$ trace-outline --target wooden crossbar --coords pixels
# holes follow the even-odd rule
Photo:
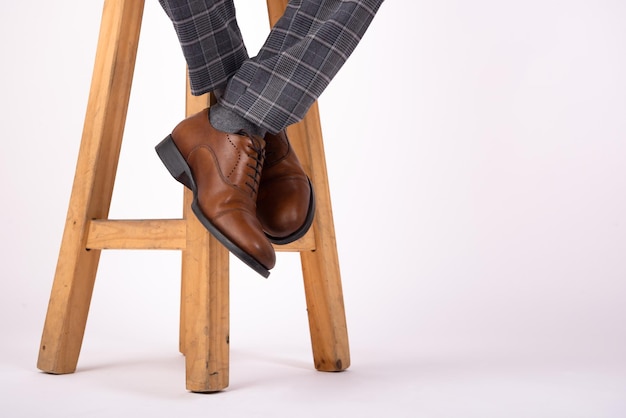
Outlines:
[[[182,250],[186,249],[187,224],[185,219],[123,220],[116,220],[106,219],[104,220],[93,220],[88,223],[88,236],[85,248],[92,250],[117,249],[149,249]],[[314,234],[307,234],[298,240],[285,245],[274,245],[275,251],[286,252],[315,251],[315,245]]]

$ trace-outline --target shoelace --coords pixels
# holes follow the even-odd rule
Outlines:
[[[261,173],[265,156],[265,151],[263,146],[256,139],[249,135],[250,141],[247,148],[253,152],[248,154],[249,160],[247,166],[253,170],[253,173],[247,173],[251,180],[251,183],[247,182],[245,183],[251,190],[251,196],[253,197],[257,194],[260,181]],[[249,163],[252,159],[253,164]]]
[[[266,135],[265,140],[266,141],[264,167],[268,167],[274,165],[286,157],[289,151],[284,151],[280,148],[285,148],[289,149],[289,143],[281,137],[281,133],[274,135]],[[280,155],[278,151],[282,151]],[[286,144],[282,143],[286,142]]]

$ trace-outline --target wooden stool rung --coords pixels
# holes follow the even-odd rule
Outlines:
[[[88,235],[85,249],[92,250],[121,249],[143,249],[182,250],[186,249],[187,227],[187,221],[183,219],[126,220],[96,219],[88,222]],[[298,240],[285,245],[274,245],[275,251],[286,252],[295,252],[312,251],[316,249],[314,232],[312,228],[307,234]]]
[[[88,237],[86,245],[86,249],[152,249],[183,250],[186,246],[186,221],[182,219],[165,219],[161,220],[91,220],[88,227]]]

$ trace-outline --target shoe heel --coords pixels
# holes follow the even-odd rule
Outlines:
[[[194,190],[195,186],[192,176],[190,168],[174,142],[172,136],[168,135],[165,139],[160,142],[155,148],[157,154],[172,176],[178,181],[189,189]]]

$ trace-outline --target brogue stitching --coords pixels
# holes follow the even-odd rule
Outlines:
[[[226,135],[229,142],[233,148],[235,152],[237,152],[237,160],[236,162],[231,169],[231,170],[227,176],[229,179],[236,170],[236,168],[240,165],[241,161],[241,155],[237,151],[238,149],[237,145],[233,143],[233,142],[230,135]]]

